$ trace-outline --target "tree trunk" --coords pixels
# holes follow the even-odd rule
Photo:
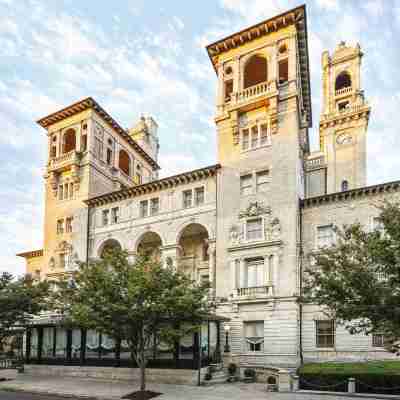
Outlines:
[[[140,366],[140,379],[141,385],[140,387],[141,391],[145,391],[146,389],[146,369],[145,364],[142,359],[142,362]]]

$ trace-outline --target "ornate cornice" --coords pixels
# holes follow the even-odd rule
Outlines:
[[[304,107],[308,115],[308,125],[312,126],[312,116],[311,97],[310,78],[308,54],[307,23],[306,14],[306,7],[303,5],[266,20],[212,43],[206,46],[207,51],[215,71],[217,72],[218,56],[223,53],[259,38],[267,35],[272,32],[275,32],[290,25],[295,25],[297,30],[298,50],[300,65],[300,76],[303,95],[303,99]]]
[[[361,198],[385,193],[396,192],[400,191],[400,181],[394,181],[386,183],[370,186],[354,189],[346,191],[329,194],[322,195],[301,200],[301,207],[304,208],[319,207],[317,206],[333,203],[349,200],[355,200]]]
[[[28,259],[30,258],[39,257],[43,256],[43,249],[37,249],[39,250],[34,250],[17,254],[16,255],[16,256],[21,257]]]
[[[340,112],[335,113],[330,116],[323,117],[320,122],[320,128],[323,129],[337,125],[340,125],[350,121],[359,120],[360,118],[364,118],[368,119],[370,112],[370,107],[367,105],[359,105],[361,106],[356,105],[348,111]]]
[[[169,177],[164,178],[140,185],[135,186],[130,188],[126,188],[89,199],[84,202],[90,206],[98,206],[150,193],[184,184],[201,180],[210,176],[214,176],[219,168],[221,167],[219,163],[214,165],[194,170]]]
[[[156,161],[130,136],[128,131],[120,126],[92,97],[88,97],[47,116],[37,120],[37,123],[45,129],[55,123],[88,109],[94,109],[100,116],[107,123],[122,137],[151,165],[154,170],[158,170],[160,168]]]

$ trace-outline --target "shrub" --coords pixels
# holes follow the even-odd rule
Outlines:
[[[228,366],[228,371],[229,375],[233,376],[234,375],[236,374],[237,370],[237,365],[234,363],[230,363]]]
[[[256,371],[255,370],[250,368],[246,368],[244,371],[244,376],[247,378],[251,378],[255,379],[256,375]]]

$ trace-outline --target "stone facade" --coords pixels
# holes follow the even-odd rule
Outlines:
[[[54,280],[61,274],[73,272],[76,261],[100,257],[107,246],[119,246],[127,250],[132,260],[138,254],[150,254],[165,264],[172,265],[188,274],[195,280],[208,280],[218,306],[217,314],[228,317],[230,357],[244,366],[265,367],[293,367],[298,365],[302,352],[305,359],[316,360],[382,358],[390,356],[368,336],[351,336],[341,327],[333,328],[333,342],[322,348],[316,336],[318,321],[325,319],[318,308],[308,306],[300,310],[297,301],[300,294],[302,266],[309,258],[301,259],[301,248],[306,255],[317,249],[319,240],[329,240],[331,226],[360,220],[369,230],[377,213],[374,202],[386,198],[397,198],[400,185],[396,183],[366,188],[366,134],[370,110],[360,86],[360,46],[353,48],[341,43],[331,57],[326,51],[322,56],[324,106],[320,121],[320,151],[311,154],[309,148],[308,129],[311,125],[311,105],[305,7],[299,7],[209,45],[207,50],[218,77],[216,124],[218,164],[163,179],[158,179],[158,148],[157,125],[152,118],[143,118],[132,129],[125,131],[91,97],[38,121],[49,135],[49,160],[45,177],[46,190],[45,241],[43,250],[20,254],[27,259],[27,271]],[[63,152],[65,130],[74,129],[77,141],[69,152]],[[62,200],[59,192],[64,182],[75,184],[73,194]],[[73,216],[72,228],[66,229],[66,218]]]

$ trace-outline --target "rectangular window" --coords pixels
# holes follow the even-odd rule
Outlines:
[[[260,128],[261,131],[260,136],[260,145],[263,146],[268,144],[269,142],[268,132],[268,128],[267,124],[262,124]]]
[[[380,347],[380,348],[384,347],[384,335],[382,334],[377,333],[372,335],[372,346],[375,347]]]
[[[248,174],[240,177],[240,187],[241,195],[245,196],[248,195],[252,194],[253,190],[252,189],[252,174]]]
[[[249,288],[254,287],[261,287],[265,285],[264,259],[263,257],[259,257],[255,258],[246,260],[247,276],[247,286],[245,286]]]
[[[95,137],[94,148],[94,152],[96,157],[101,160],[103,157],[103,144],[101,140],[97,137]]]
[[[61,253],[59,257],[60,261],[60,268],[65,268],[66,262],[66,255],[63,253]]]
[[[64,232],[64,221],[63,219],[59,219],[58,221],[57,219],[57,234],[63,234]]]
[[[249,131],[248,129],[244,129],[242,132],[242,150],[248,150],[249,148]]]
[[[319,248],[328,247],[332,245],[333,245],[333,238],[334,240],[333,231],[333,226],[331,225],[324,225],[326,226],[321,226],[317,227],[317,247]]]
[[[279,84],[283,84],[287,82],[288,82],[288,58],[281,60],[280,59],[278,67],[279,73]]]
[[[159,198],[152,198],[150,202],[150,213],[151,215],[155,215],[159,213]]]
[[[69,188],[69,194],[71,200],[73,198],[74,190],[74,184],[72,183],[70,183]]]
[[[107,149],[107,156],[106,161],[108,165],[111,165],[112,163],[112,149],[108,148]]]
[[[263,351],[264,345],[264,321],[249,321],[244,323],[244,333],[246,345],[246,350],[249,351],[259,352]]]
[[[68,187],[69,187],[68,183],[64,185],[64,199],[68,199]]]
[[[59,188],[58,192],[58,196],[59,200],[63,200],[63,185],[60,185]]]
[[[83,152],[87,150],[87,135],[85,134],[83,135],[82,136],[81,143],[81,147]]]
[[[269,176],[269,172],[268,170],[264,170],[264,171],[257,172],[256,175],[257,192],[265,192],[268,190]]]
[[[140,201],[140,216],[141,218],[149,216],[148,215],[148,200],[142,200],[144,201]]]
[[[65,229],[67,233],[71,233],[72,231],[72,227],[73,217],[68,217],[67,219],[66,217],[66,222]]]
[[[118,223],[119,221],[119,207],[116,207],[111,209],[111,215],[112,223]]]
[[[56,156],[57,149],[55,145],[52,145],[50,151],[50,158],[55,158]]]
[[[229,81],[225,81],[225,101],[229,101],[231,99],[231,95],[233,91],[233,80],[227,80]]]
[[[187,191],[183,191],[183,208],[190,208],[192,205],[192,190],[185,190]]]
[[[315,321],[316,325],[316,347],[321,348],[333,348],[335,343],[335,325],[333,320],[321,320],[319,321]]]
[[[195,189],[195,203],[197,206],[200,205],[204,204],[204,187],[200,187]]]
[[[256,125],[251,128],[251,148],[255,148],[258,147],[258,126]]]
[[[250,220],[246,222],[246,240],[258,240],[263,238],[262,229],[262,220],[263,219],[259,218],[258,219]]]
[[[109,224],[109,210],[103,210],[102,213],[102,222],[103,226],[105,226]]]

